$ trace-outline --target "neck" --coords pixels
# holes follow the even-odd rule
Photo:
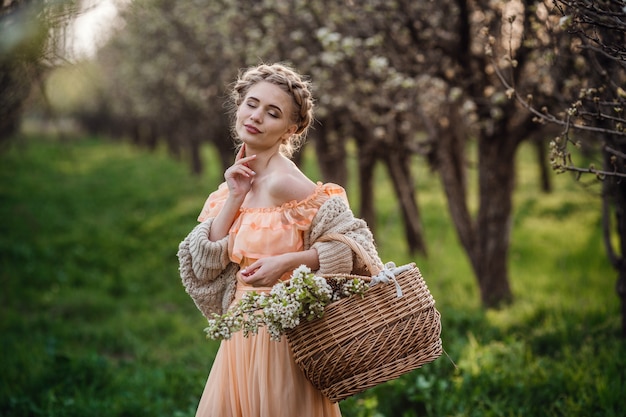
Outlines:
[[[277,149],[256,150],[247,146],[246,151],[246,156],[257,155],[252,164],[251,167],[257,174],[257,177],[261,175],[267,171],[270,165],[276,158],[280,158],[281,156]]]

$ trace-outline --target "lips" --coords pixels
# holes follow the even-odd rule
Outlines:
[[[247,132],[251,133],[252,134],[257,134],[262,132],[254,126],[249,124],[245,124],[244,126]]]

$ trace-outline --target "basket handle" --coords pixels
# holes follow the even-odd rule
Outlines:
[[[379,274],[381,270],[376,264],[367,251],[355,240],[343,234],[337,233],[329,233],[322,236],[315,241],[320,242],[324,242],[337,241],[345,244],[349,246],[355,254],[363,260],[367,267],[370,272],[371,276],[375,276]]]

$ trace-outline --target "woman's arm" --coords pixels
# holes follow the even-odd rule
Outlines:
[[[229,190],[229,194],[223,206],[218,215],[214,219],[209,236],[210,241],[216,241],[221,239],[228,235],[229,230],[237,216],[240,208],[244,201],[247,194],[251,188],[253,179],[256,174],[248,165],[256,158],[256,154],[245,158],[245,146],[242,146],[236,157],[234,164],[225,171],[224,176],[226,182]]]
[[[224,203],[223,207],[213,221],[208,238],[213,242],[218,241],[227,236],[232,225],[235,220],[245,196],[240,198],[232,196],[230,193],[229,196]]]
[[[301,265],[305,265],[312,270],[317,270],[319,267],[319,259],[316,249],[303,250],[305,251],[292,252],[263,258],[256,261],[246,268],[240,271],[242,278],[247,284],[259,287],[268,287],[274,285],[280,277],[287,273],[292,271]]]

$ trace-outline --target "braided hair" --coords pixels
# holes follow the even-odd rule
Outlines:
[[[290,119],[297,127],[295,133],[285,142],[281,145],[280,152],[290,158],[302,145],[306,139],[306,135],[313,121],[313,110],[314,106],[310,82],[286,64],[276,63],[274,64],[263,64],[243,70],[233,85],[231,96],[234,116],[236,110],[243,101],[250,88],[256,84],[263,81],[276,85],[292,97],[293,109]]]

